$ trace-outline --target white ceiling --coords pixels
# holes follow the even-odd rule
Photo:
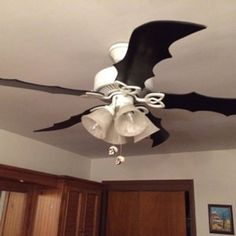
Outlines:
[[[100,70],[113,64],[108,55],[108,49],[114,42],[127,41],[134,28],[149,21],[158,20],[175,20],[188,21],[206,25],[207,29],[189,36],[175,43],[170,50],[174,58],[160,62],[155,68],[156,80],[156,89],[163,92],[184,93],[193,91],[210,96],[229,97],[236,97],[236,0],[206,0],[122,0],[118,1],[110,0],[47,0],[35,1],[25,0],[21,1],[1,0],[0,8],[0,78],[15,78],[29,82],[73,88],[92,89],[94,75]],[[54,95],[41,92],[14,88],[0,87],[0,128],[92,158],[107,156],[107,149],[108,145],[90,136],[80,124],[67,129],[46,133],[32,133],[33,130],[47,127],[77,114],[99,102],[94,100],[65,95]],[[145,140],[135,145],[128,145],[123,148],[125,154],[134,156],[158,153],[169,153],[221,149],[230,149],[236,147],[236,116],[225,117],[221,114],[210,112],[191,112],[180,110],[155,110],[155,114],[163,119],[163,125],[171,134],[170,139],[158,147],[152,149],[150,140]]]

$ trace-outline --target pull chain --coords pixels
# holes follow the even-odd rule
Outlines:
[[[120,144],[119,148],[113,144],[113,145],[109,147],[108,152],[109,156],[114,156],[115,158],[115,165],[119,165],[125,161],[125,157],[124,157],[120,154],[122,154],[122,144]],[[117,97],[115,97],[115,102],[114,100],[115,109],[117,106]]]
[[[121,155],[122,153],[122,144],[120,144],[120,147],[119,154],[116,158],[115,161],[115,165],[119,165],[124,162],[125,162],[125,157]]]
[[[108,152],[109,156],[114,156],[115,158],[115,165],[119,165],[124,162],[125,162],[125,157],[121,155],[122,153],[122,146],[121,144],[119,150],[118,147],[113,145],[109,147]]]

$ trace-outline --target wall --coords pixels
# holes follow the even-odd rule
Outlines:
[[[99,181],[104,180],[132,180],[165,179],[194,179],[196,215],[197,229],[197,236],[212,236],[215,234],[209,234],[208,219],[208,204],[212,203],[221,204],[232,204],[234,213],[236,214],[236,149],[233,150],[210,151],[204,152],[183,153],[135,157],[130,157],[126,158],[126,162],[119,166],[114,166],[114,159],[108,158],[92,160],[91,167],[91,179]]]
[[[31,139],[15,134],[5,131],[0,129],[0,164],[3,164],[13,166],[55,174],[60,175],[68,175],[83,178],[90,178],[90,160],[76,154],[54,147]]]

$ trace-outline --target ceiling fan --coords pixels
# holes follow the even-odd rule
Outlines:
[[[156,117],[149,111],[148,106],[156,108],[171,109],[176,108],[191,111],[208,111],[217,112],[228,116],[236,114],[236,99],[212,97],[205,96],[194,92],[186,94],[172,94],[168,93],[152,92],[153,68],[156,64],[165,59],[172,57],[168,49],[171,44],[180,39],[186,36],[206,28],[204,25],[186,22],[176,21],[153,21],[142,25],[136,28],[133,32],[128,43],[120,43],[113,45],[110,49],[110,54],[114,62],[113,66],[104,69],[96,74],[94,84],[94,89],[90,91],[85,90],[65,88],[57,86],[50,86],[31,83],[13,79],[8,79],[0,78],[0,85],[36,90],[56,94],[63,94],[97,98],[108,104],[90,108],[80,114],[71,117],[67,120],[57,123],[50,127],[42,129],[36,130],[36,132],[60,130],[74,125],[81,122],[88,132],[94,136],[107,142],[113,144],[123,144],[131,142],[137,142],[149,136],[153,141],[153,147],[158,145],[167,140],[169,133],[162,127],[160,118]],[[112,154],[117,150],[110,149]]]

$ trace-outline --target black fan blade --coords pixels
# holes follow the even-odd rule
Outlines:
[[[14,79],[8,79],[0,78],[0,85],[3,86],[15,87],[20,88],[34,90],[42,91],[44,92],[56,94],[63,94],[79,96],[86,94],[86,92],[90,92],[92,91],[81,90],[65,88],[57,86],[53,86],[43,85],[26,82],[20,80]]]
[[[206,28],[204,25],[201,25],[192,23],[175,21],[153,21],[140,26],[134,30],[132,34],[129,42],[129,46],[126,54],[123,60],[115,64],[114,65],[118,71],[118,75],[116,79],[125,83],[129,85],[135,85],[144,88],[144,82],[149,78],[154,76],[153,71],[153,67],[160,61],[171,57],[169,50],[169,46],[176,41],[188,35]]]
[[[36,130],[33,132],[38,132],[53,131],[62,129],[70,127],[76,124],[81,122],[81,119],[83,115],[85,115],[89,114],[91,109],[94,109],[92,108],[91,108],[87,110],[82,113],[79,114],[71,117],[67,120],[57,123],[56,123],[52,126],[47,128]]]
[[[150,111],[146,116],[149,118],[152,123],[160,129],[160,130],[150,136],[150,137],[153,141],[152,147],[154,147],[158,145],[159,145],[165,141],[169,138],[169,134],[163,127],[161,123],[161,119],[157,117],[155,117]]]
[[[166,93],[163,102],[165,105],[165,109],[172,109],[174,108],[183,109],[194,112],[197,111],[210,111],[219,113],[223,114],[227,116],[234,115],[236,114],[236,99],[230,98],[225,98],[211,97],[202,95],[195,92],[191,92],[193,93],[183,94],[172,94]]]

